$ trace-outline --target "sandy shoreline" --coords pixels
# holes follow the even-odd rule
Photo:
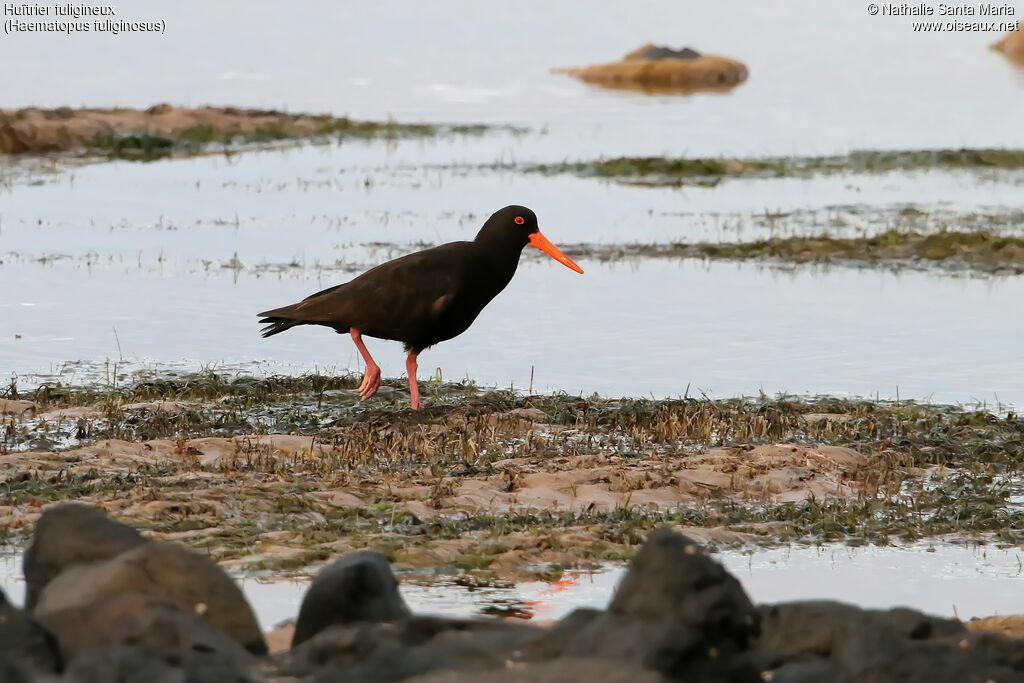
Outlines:
[[[387,554],[399,569],[428,577],[439,571],[473,574],[484,580],[552,579],[565,569],[586,569],[629,557],[647,529],[667,525],[719,545],[846,541],[861,544],[957,536],[1005,545],[1021,543],[1010,521],[1023,515],[1005,496],[1016,484],[1011,471],[1024,421],[947,407],[827,399],[635,401],[594,402],[572,397],[526,397],[497,392],[481,395],[458,385],[427,385],[432,406],[420,414],[403,409],[403,392],[388,389],[389,398],[360,404],[353,388],[358,379],[314,377],[230,382],[180,381],[93,393],[48,389],[0,403],[8,429],[0,476],[10,495],[0,510],[0,529],[14,543],[29,530],[44,505],[65,499],[89,502],[161,538],[186,542],[234,569],[296,571],[338,553],[369,546]]]
[[[144,110],[124,108],[69,108],[48,109],[32,108],[0,110],[0,154],[35,154],[74,152],[146,161],[177,155],[197,154],[212,144],[230,145],[323,138],[432,136],[441,133],[480,133],[486,127],[473,125],[449,126],[362,121],[322,114],[295,114],[278,111],[209,106],[194,108],[159,104]]]

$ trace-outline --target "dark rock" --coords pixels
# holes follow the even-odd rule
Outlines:
[[[388,622],[408,618],[411,614],[398,590],[398,583],[391,571],[386,557],[373,551],[360,551],[345,556],[322,569],[318,574],[303,599],[292,643],[292,648],[309,639],[331,625],[364,622]]]
[[[761,610],[761,631],[755,647],[755,658],[760,669],[773,669],[788,661],[801,657],[816,656],[826,658],[830,656],[838,639],[845,636],[849,620],[855,618],[861,610],[853,606],[829,601],[809,601],[763,606]]]
[[[772,670],[770,679],[772,683],[820,683],[836,681],[837,675],[830,661],[826,659],[814,657],[810,659],[794,661],[786,664],[778,669]]]
[[[75,681],[145,681],[149,683],[186,680],[190,682],[251,681],[246,671],[252,660],[251,655],[225,634],[202,619],[174,605],[138,595],[124,594],[91,604],[49,613],[44,618],[59,640],[61,649],[69,663],[66,678]]]
[[[0,682],[5,683],[56,683],[59,679],[53,674],[40,672],[39,670],[24,662],[14,659],[10,659],[0,653]]]
[[[668,620],[705,630],[713,640],[730,641],[742,648],[758,633],[759,613],[749,600],[740,583],[719,564],[706,555],[697,543],[667,528],[653,531],[631,563],[608,608],[610,614],[657,620]]]
[[[559,683],[574,682],[597,683],[663,683],[668,680],[657,673],[630,664],[598,659],[572,659],[568,658],[549,662],[541,662],[511,666],[503,669],[484,671],[440,671],[409,679],[406,683]]]
[[[606,658],[641,664],[672,679],[691,681],[760,681],[759,673],[747,660],[745,652],[751,639],[758,633],[758,614],[737,580],[720,565],[707,557],[696,543],[667,529],[661,529],[652,533],[632,562],[606,613],[595,616],[587,613],[566,617],[577,621],[577,625],[559,625],[555,631],[562,644],[561,657]],[[526,657],[533,659],[551,656],[553,643],[542,640],[531,645]]]
[[[955,681],[959,683],[974,683],[1024,681],[1024,670],[1015,670],[1003,656],[992,658],[993,652],[979,645],[970,633],[961,637],[926,640],[914,640],[900,637],[885,629],[855,628],[849,632],[848,637],[839,643],[831,657],[836,683],[886,683],[890,682],[929,683],[936,681]]]
[[[5,662],[12,672],[20,668],[26,671],[49,672],[59,672],[61,668],[61,658],[56,639],[49,631],[29,615],[8,602],[4,593],[0,590],[0,662]],[[15,678],[13,673],[8,677],[0,676],[0,682]]]
[[[956,636],[966,632],[965,627],[957,621],[928,616],[914,610],[903,608],[888,610],[865,610],[849,604],[820,600],[766,605],[761,607],[761,634],[756,643],[756,660],[761,668],[769,669],[796,658],[808,656],[829,657],[855,629],[882,630],[895,636],[915,640],[944,636]]]
[[[968,639],[972,647],[984,654],[989,661],[997,661],[1018,671],[1024,672],[1024,639],[995,633],[975,632],[970,634]],[[958,647],[963,647],[963,639],[959,638],[957,643]]]
[[[533,660],[544,660],[556,658],[568,649],[569,645],[582,629],[587,628],[606,613],[602,610],[587,608],[578,608],[564,617],[538,637],[535,642],[530,643],[529,650],[529,658]]]
[[[960,622],[930,616],[904,608],[889,610],[864,610],[851,605],[827,601],[810,601],[764,606],[762,610],[762,632],[756,643],[754,662],[764,670],[776,670],[772,680],[793,683],[822,680],[842,682],[933,681],[1005,681],[1024,680],[1024,642],[992,634],[969,633]]]
[[[145,631],[144,626],[151,623],[165,609],[179,609],[172,604],[143,595],[127,593],[113,596],[105,596],[95,602],[54,611],[40,613],[39,618],[55,636],[65,660],[69,661],[87,650],[118,645],[134,634]],[[197,634],[196,638],[201,638],[213,627],[203,624],[206,631]],[[194,620],[199,618],[184,612]],[[174,633],[167,637],[179,638]]]
[[[966,632],[966,628],[963,623],[957,620],[931,616],[909,608],[900,607],[887,610],[863,610],[868,614],[870,619],[876,619],[906,638],[915,639],[924,639],[949,636],[957,636]]]
[[[538,637],[544,631],[530,625],[494,620],[465,620],[428,617],[412,617],[395,623],[364,623],[330,627],[289,652],[284,658],[281,670],[283,674],[298,677],[311,676],[318,681],[373,683],[387,683],[437,670],[458,669],[477,671],[506,667],[525,643]]]
[[[123,646],[88,651],[74,661],[62,680],[68,683],[107,683],[111,682],[138,683],[194,683],[213,683],[216,679],[188,676],[179,668],[155,658],[141,648]]]
[[[634,56],[635,58],[652,60],[655,59],[668,59],[691,60],[697,59],[701,56],[699,52],[687,47],[677,50],[662,46],[653,46]]]
[[[133,594],[171,603],[200,616],[255,654],[265,654],[268,650],[255,615],[240,590],[226,573],[213,561],[178,544],[149,542],[101,563],[74,567],[65,571],[51,581],[40,594],[36,610],[37,617],[90,604],[102,604],[104,600],[122,595]]]
[[[47,508],[40,517],[36,525],[32,543],[25,553],[23,567],[26,584],[25,610],[33,611],[40,593],[51,580],[67,568],[77,565],[104,561],[147,542],[135,529],[111,519],[98,510],[86,505],[77,503],[60,503]]]

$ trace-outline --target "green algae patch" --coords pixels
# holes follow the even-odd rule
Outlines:
[[[587,177],[607,178],[638,185],[666,186],[686,184],[715,184],[725,178],[764,178],[805,177],[824,174],[857,173],[861,174],[938,169],[1005,169],[1014,170],[1024,168],[1024,150],[1002,149],[959,149],[955,150],[927,150],[887,151],[875,150],[855,151],[845,155],[776,157],[742,159],[722,158],[624,157],[597,160],[534,165],[528,170],[547,174],[570,173]]]
[[[942,231],[926,234],[914,231],[890,230],[876,235],[848,238],[833,237],[829,235],[780,237],[735,243],[684,243],[616,245],[568,245],[563,249],[570,257],[580,260],[591,259],[610,261],[640,258],[694,258],[718,260],[760,260],[783,264],[829,264],[886,267],[894,270],[911,269],[937,269],[997,275],[1016,275],[1024,273],[1024,238],[987,231]]]

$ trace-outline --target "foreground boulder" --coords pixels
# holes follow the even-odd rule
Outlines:
[[[648,43],[629,53],[619,62],[555,70],[591,83],[606,87],[634,89],[655,92],[679,92],[683,93],[706,90],[727,90],[745,81],[749,73],[746,65],[737,60],[721,56],[702,54],[690,48],[674,49]]]
[[[502,669],[518,658],[525,646],[543,636],[544,630],[521,622],[486,619],[453,619],[412,615],[400,595],[397,582],[385,557],[379,553],[362,551],[344,557],[321,570],[303,600],[291,650],[282,661],[281,673],[298,678],[359,683],[389,683],[435,672],[460,672],[470,677]]]
[[[35,614],[46,621],[54,621],[54,613],[66,613],[70,609],[96,605],[123,596],[137,596],[166,602],[201,617],[208,623],[220,629],[252,653],[265,654],[267,649],[261,630],[254,614],[240,590],[226,573],[213,561],[176,543],[148,542],[99,564],[73,566],[49,582],[40,594]]]
[[[145,683],[299,681],[457,683],[511,683],[573,681],[592,683],[703,683],[818,683],[876,683],[947,680],[968,683],[1024,681],[1024,641],[995,633],[968,631],[960,621],[932,617],[910,609],[868,610],[827,600],[753,606],[739,582],[690,539],[666,529],[654,531],[631,563],[607,610],[578,609],[550,628],[493,619],[453,619],[410,615],[385,556],[364,550],[344,557],[321,570],[303,600],[291,650],[276,657],[253,657],[267,650],[251,608],[230,578],[210,560],[177,544],[146,541],[86,506],[57,506],[33,544],[32,576],[39,588],[34,613],[19,611],[0,596],[0,682],[60,681],[71,682],[141,681]],[[89,552],[71,536],[62,547],[58,530],[64,528],[96,537],[99,548]]]
[[[579,610],[560,622],[548,636],[534,646],[533,655],[540,658],[551,657],[604,658],[636,663],[674,680],[699,681],[761,681],[759,673],[746,656],[749,645],[759,631],[759,615],[737,580],[719,564],[708,557],[694,541],[666,529],[661,529],[652,533],[632,562],[607,611]]]
[[[33,680],[30,676],[58,672],[61,668],[61,658],[57,642],[52,633],[30,616],[9,603],[5,595],[0,591],[0,681],[14,681],[22,677],[26,680]]]
[[[474,673],[505,668],[515,659],[525,646],[543,635],[543,630],[526,624],[505,621],[452,619],[420,616],[393,623],[365,623],[330,627],[292,650],[283,659],[281,673],[294,677],[343,683],[389,683],[436,671],[460,670]]]
[[[490,671],[442,671],[406,679],[411,683],[564,683],[572,681],[591,683],[665,683],[667,679],[655,672],[639,668],[634,665],[606,660],[586,659],[562,659],[549,662],[523,664]]]
[[[256,680],[247,672],[252,663],[251,655],[221,631],[195,615],[174,605],[135,595],[125,595],[49,614],[45,619],[57,635],[63,651],[70,660],[66,678],[75,682],[136,681],[187,681],[191,683],[246,682]]]
[[[410,617],[411,613],[400,594],[397,581],[391,571],[386,557],[373,551],[360,551],[345,556],[320,571],[304,597],[292,641],[292,647],[304,642],[331,625],[364,622],[393,622]]]
[[[747,658],[747,649],[758,632],[759,615],[735,578],[704,554],[693,541],[667,530],[655,531],[630,566],[608,610],[578,610],[549,630],[513,622],[407,617],[384,557],[363,553],[346,558],[323,571],[303,602],[303,616],[311,615],[307,632],[296,633],[296,646],[286,657],[282,672],[295,677],[313,677],[317,680],[391,682],[432,674],[428,680],[483,680],[506,681],[543,679],[580,680],[599,670],[610,680],[760,681],[760,675]],[[364,602],[355,598],[365,589]]]
[[[756,643],[755,660],[761,670],[773,672],[773,681],[908,681],[912,680],[1001,681],[1024,680],[1024,642],[989,634],[969,634],[961,622],[929,616],[911,609],[866,610],[850,605],[828,601],[809,601],[762,606],[762,634]]]
[[[147,542],[135,529],[111,519],[97,509],[78,503],[61,503],[47,508],[37,522],[32,542],[24,555],[23,568],[26,585],[25,608],[30,611],[34,609],[40,593],[52,579],[68,568],[105,561],[125,551],[139,546]]]
[[[883,631],[896,639],[923,640],[938,637],[963,635],[966,631],[961,622],[928,616],[910,609],[876,610],[865,610],[849,604],[820,600],[761,606],[761,618],[762,632],[756,643],[756,659],[760,669],[772,669],[789,660],[817,657],[829,657],[840,649],[853,632],[864,629],[871,631]]]

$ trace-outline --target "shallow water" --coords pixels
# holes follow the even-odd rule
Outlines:
[[[582,178],[430,167],[438,158],[476,154],[473,139],[316,147],[145,164],[90,164],[37,184],[15,184],[4,191],[0,230],[0,372],[26,387],[40,380],[25,376],[65,371],[63,381],[108,380],[108,360],[123,370],[196,371],[209,365],[246,372],[357,371],[359,359],[349,341],[321,328],[301,328],[267,340],[259,338],[255,312],[300,299],[421,242],[434,243],[473,236],[488,211],[506,201],[523,201],[537,208],[545,233],[558,244],[606,244],[745,239],[820,232],[866,234],[888,229],[907,205],[946,214],[1018,212],[997,229],[1019,233],[1021,173],[936,172],[800,179],[728,181],[715,188],[636,188]],[[463,336],[429,350],[421,359],[422,372],[498,386],[533,389],[616,395],[672,396],[703,391],[716,396],[781,392],[874,395],[958,402],[1020,402],[1023,368],[1016,348],[1024,323],[1003,313],[1017,306],[1024,281],[806,267],[790,273],[758,266],[640,259],[603,264],[583,257],[584,277],[545,259],[526,258],[517,276]],[[397,344],[369,342],[388,376],[399,376],[403,368]],[[520,138],[499,135],[486,145],[520,144]],[[795,218],[766,218],[764,211],[798,213]]]
[[[489,305],[466,334],[427,351],[420,357],[421,375],[432,375],[438,367],[446,379],[471,378],[485,386],[528,388],[532,371],[534,390],[627,395],[676,396],[704,392],[720,397],[781,392],[895,396],[949,402],[1024,403],[1018,340],[1024,336],[1024,317],[1007,315],[1024,296],[1024,279],[939,278],[925,273],[892,274],[875,270],[836,269],[824,274],[808,269],[787,272],[751,265],[686,261],[642,261],[609,265],[584,262],[585,277],[552,262],[525,263],[507,289]],[[76,364],[69,371],[81,381],[106,371],[104,358],[116,363],[122,355],[139,363],[193,370],[223,363],[253,372],[357,369],[358,355],[349,339],[323,327],[301,327],[266,340],[260,337],[255,312],[290,302],[335,282],[337,274],[315,278],[218,270],[190,276],[150,269],[26,264],[0,267],[0,278],[19,296],[0,305],[7,334],[0,335],[0,366],[45,373],[69,358],[95,359],[92,366]],[[401,376],[403,356],[399,344],[371,339],[368,344],[387,376]]]
[[[660,0],[642,5],[620,0],[602,3],[600,12],[582,0],[551,3],[533,0],[510,4],[447,0],[415,5],[395,0],[360,5],[316,0],[297,7],[267,0],[225,0],[219,3],[138,1],[118,8],[121,19],[166,19],[165,35],[13,35],[0,42],[0,62],[8,66],[0,105],[99,105],[146,106],[165,101],[183,104],[217,103],[345,113],[360,117],[417,120],[519,122],[552,130],[542,149],[553,160],[569,155],[690,153],[699,154],[825,153],[855,148],[1006,145],[1024,147],[1024,132],[1010,113],[1024,110],[1024,73],[987,48],[1001,33],[914,33],[909,17],[868,16],[865,3],[798,0],[780,4],[739,0],[694,4]],[[648,40],[741,58],[750,68],[750,80],[727,95],[656,97],[593,88],[549,70],[557,67],[614,61]]]
[[[289,150],[247,153],[228,159],[216,156],[143,164],[124,162],[87,165],[34,185],[16,184],[0,192],[0,259],[54,256],[151,262],[159,258],[193,268],[204,261],[225,262],[236,254],[243,263],[333,263],[339,259],[367,262],[365,243],[378,242],[401,245],[471,239],[489,213],[509,203],[523,203],[537,212],[542,230],[557,244],[611,244],[749,240],[781,235],[829,233],[850,236],[872,234],[901,226],[900,214],[909,209],[946,216],[946,225],[956,228],[960,214],[1009,214],[1008,225],[981,226],[1024,234],[1021,218],[1024,172],[985,169],[767,179],[727,179],[715,187],[650,188],[615,184],[591,178],[475,168],[474,164],[491,164],[499,159],[501,144],[520,149],[524,141],[500,134],[493,139],[312,146]],[[462,166],[437,166],[465,154],[476,159]]]
[[[854,149],[1024,147],[1024,131],[1014,113],[1024,109],[1024,72],[985,47],[1002,34],[912,32],[909,17],[869,17],[863,3],[653,2],[558,3],[382,2],[357,5],[313,0],[294,7],[267,0],[137,2],[118,7],[122,19],[166,18],[167,35],[8,35],[0,44],[5,73],[0,106],[125,106],[227,104],[415,121],[512,123],[529,127],[528,133],[319,146],[144,164],[96,163],[56,172],[34,163],[0,167],[0,380],[16,375],[22,388],[43,380],[103,383],[120,371],[187,372],[207,367],[247,373],[358,370],[352,343],[323,329],[304,328],[260,340],[254,312],[295,300],[414,244],[469,238],[489,212],[513,201],[533,207],[555,244],[730,241],[803,234],[864,235],[898,227],[907,208],[935,217],[925,228],[993,229],[1020,235],[1024,172],[970,170],[725,181],[714,187],[646,188],[575,177],[527,174],[501,166],[626,155],[749,156],[838,154]],[[930,399],[945,402],[1024,403],[1024,367],[1019,352],[1024,278],[988,279],[836,268],[783,271],[745,264],[635,260],[604,265],[582,258],[583,278],[550,262],[530,261],[464,336],[424,353],[420,371],[501,386],[608,395],[814,393]],[[905,605],[959,617],[1022,612],[1019,553],[943,546],[902,549],[799,548],[718,555],[758,601],[833,597],[869,606]],[[728,94],[670,97],[604,90],[549,72],[551,67],[611,61],[648,40],[733,56],[748,63],[752,79]],[[554,620],[577,606],[604,607],[622,571],[613,568],[562,587],[527,583],[508,589],[402,586],[417,611],[466,616],[497,605]],[[265,627],[295,614],[304,582],[243,581]],[[403,369],[399,346],[369,341],[389,377]],[[20,601],[17,559],[0,557],[0,586]],[[1012,217],[990,226],[977,213]]]
[[[1024,598],[1018,589],[1024,573],[1024,558],[1019,549],[1000,550],[989,546],[970,547],[945,544],[921,544],[899,548],[829,546],[780,548],[768,550],[719,552],[712,556],[737,577],[755,604],[796,600],[833,599],[869,608],[909,607],[940,616],[967,618],[1024,613]],[[401,584],[402,594],[414,612],[462,617],[511,611],[539,621],[555,620],[580,607],[605,608],[624,571],[621,567],[594,573],[568,573],[558,583],[524,582],[509,588],[467,588],[458,586]],[[264,581],[248,578],[240,581],[265,630],[296,615],[309,580]],[[0,555],[0,588],[18,605],[23,601],[24,585],[21,578],[20,555]]]

